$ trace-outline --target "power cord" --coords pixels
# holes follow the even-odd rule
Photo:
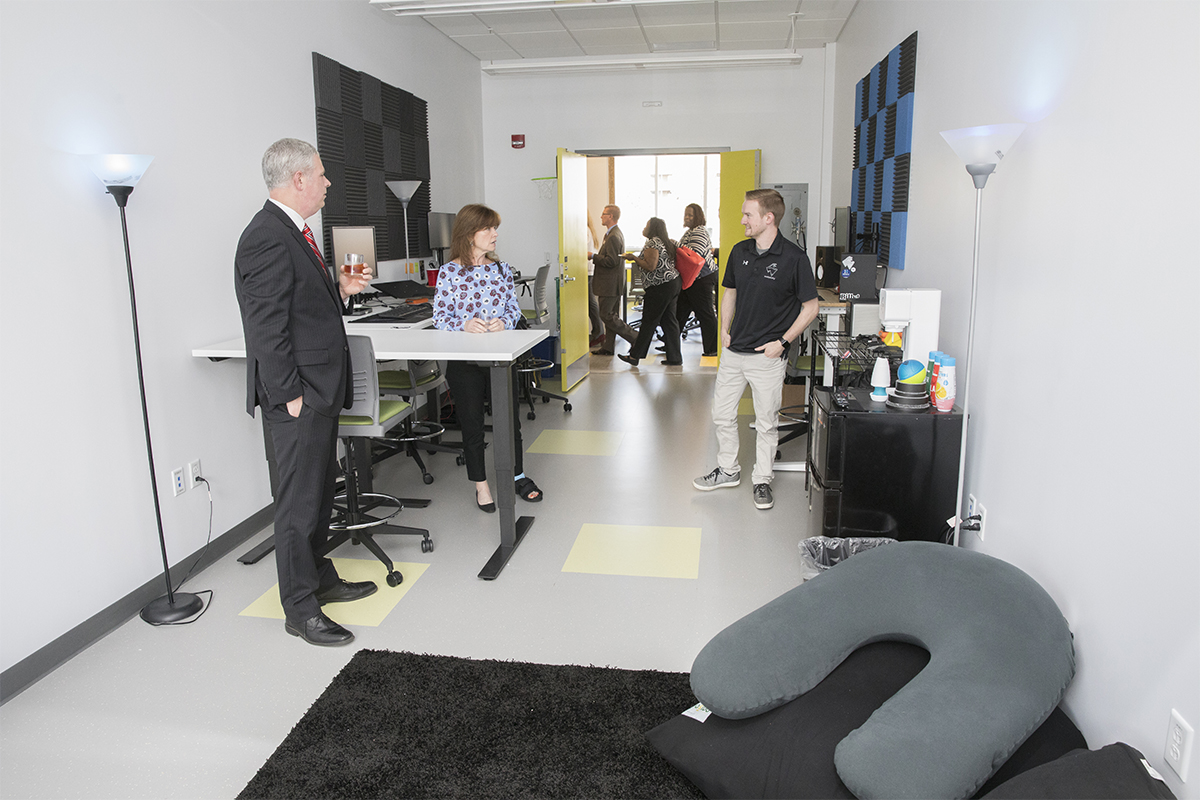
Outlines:
[[[200,554],[193,562],[188,572],[179,582],[173,591],[177,593],[192,575],[197,565],[202,561],[211,543],[213,524],[213,501],[210,482],[202,477],[197,477],[196,481],[204,483],[208,495],[209,505],[209,513],[208,532],[206,542]],[[208,597],[199,613],[185,621],[161,623],[157,625],[184,625],[191,624],[199,620],[207,611],[211,605],[214,590],[206,589],[193,592],[198,596],[207,593]]]

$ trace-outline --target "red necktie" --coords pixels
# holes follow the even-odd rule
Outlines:
[[[304,225],[303,233],[311,248],[321,264],[321,271],[326,275],[325,270],[323,257],[316,243],[312,232],[308,225]]]

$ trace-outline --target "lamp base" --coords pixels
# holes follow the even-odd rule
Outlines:
[[[202,610],[203,604],[198,595],[190,593],[183,593],[175,592],[173,604],[168,596],[163,596],[153,601],[143,608],[140,613],[141,618],[149,624],[158,625],[175,623],[193,616]]]

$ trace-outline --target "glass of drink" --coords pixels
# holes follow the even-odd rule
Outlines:
[[[359,276],[363,275],[366,266],[364,256],[360,254],[350,253],[346,253],[342,269],[345,274]]]

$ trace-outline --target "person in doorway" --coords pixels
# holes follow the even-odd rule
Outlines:
[[[247,411],[253,416],[255,405],[261,407],[274,452],[278,478],[275,496],[274,539],[279,591],[287,632],[313,645],[331,646],[349,643],[355,635],[322,613],[321,605],[349,601],[372,595],[378,588],[372,581],[353,583],[342,580],[323,550],[328,538],[338,468],[336,446],[339,414],[352,403],[349,351],[342,318],[348,298],[362,291],[372,278],[369,266],[361,276],[337,271],[337,280],[332,279],[306,220],[323,208],[329,181],[315,147],[298,139],[283,139],[271,145],[262,158],[262,170],[270,198],[243,231],[235,253],[235,289],[241,313],[247,353]]]
[[[595,293],[594,282],[595,265],[592,260],[597,249],[600,238],[596,234],[590,213],[587,222],[588,244],[588,290],[590,333],[589,348],[595,348],[601,346],[604,340],[605,330],[600,314],[598,298]]]
[[[618,355],[621,360],[636,367],[641,359],[646,357],[657,327],[662,324],[665,350],[664,364],[674,366],[681,365],[680,334],[676,310],[676,305],[682,282],[675,265],[676,242],[669,238],[664,220],[652,216],[642,232],[648,239],[640,255],[626,255],[636,268],[642,270],[644,291],[642,319],[638,331],[638,335],[628,355]]]
[[[707,357],[717,356],[718,328],[715,305],[718,271],[712,251],[710,234],[706,226],[706,219],[703,209],[697,204],[692,203],[685,208],[683,220],[686,231],[679,241],[679,246],[691,249],[704,259],[704,265],[690,286],[681,291],[677,305],[677,316],[681,332],[689,316],[694,313],[701,331],[702,343],[702,354]]]
[[[754,504],[759,510],[773,507],[772,483],[774,458],[778,440],[778,418],[789,347],[817,316],[819,302],[811,265],[805,252],[779,233],[778,221],[785,211],[781,195],[773,189],[756,189],[746,193],[741,220],[748,238],[731,248],[722,285],[725,289],[720,318],[723,349],[715,385],[712,412],[718,447],[717,468],[693,481],[694,488],[703,491],[739,486],[737,408],[746,386],[750,385],[755,412],[756,456],[752,475]]]
[[[439,272],[434,300],[433,324],[438,329],[479,334],[515,328],[523,317],[516,294],[512,268],[494,253],[501,218],[497,212],[482,204],[470,204],[462,208],[455,217],[451,237],[450,260]],[[474,362],[450,361],[447,366],[446,377],[461,428],[468,479],[474,483],[477,506],[486,513],[495,513],[496,507],[487,479],[484,456],[485,403],[490,380],[489,367]],[[516,494],[529,502],[540,502],[543,496],[541,490],[523,471],[523,450],[519,414],[513,414]],[[514,379],[512,408],[518,408],[516,383]]]
[[[625,243],[623,235],[618,225],[621,210],[615,205],[607,205],[601,215],[601,221],[607,229],[599,249],[592,257],[594,269],[593,287],[599,303],[600,316],[605,328],[605,336],[601,350],[596,351],[596,355],[613,356],[617,335],[632,344],[637,339],[637,332],[626,323],[621,314],[621,308],[626,292],[626,269],[624,257]]]

